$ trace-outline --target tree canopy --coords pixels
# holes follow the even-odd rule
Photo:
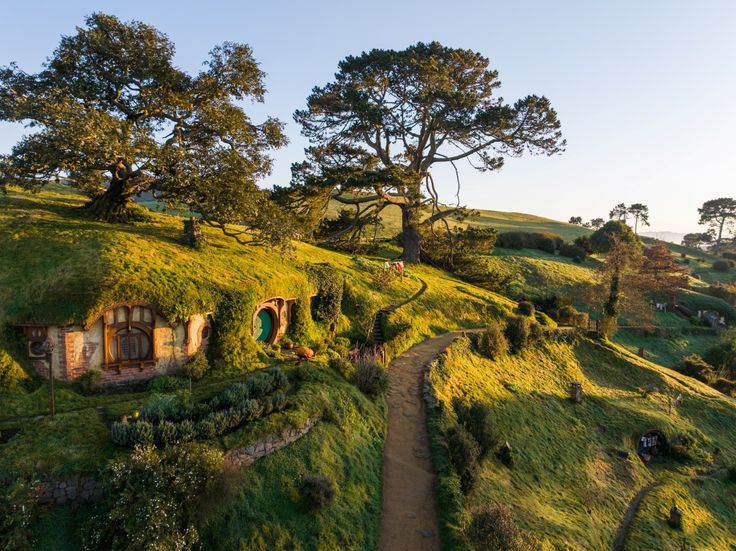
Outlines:
[[[405,261],[419,262],[421,246],[420,225],[431,224],[463,212],[459,205],[451,208],[441,205],[431,168],[443,164],[451,165],[459,176],[456,163],[467,160],[478,171],[500,170],[506,156],[518,156],[524,152],[552,155],[564,150],[558,118],[548,99],[542,96],[530,95],[510,105],[494,94],[500,86],[497,71],[490,69],[488,58],[470,50],[451,48],[433,42],[419,43],[400,51],[377,49],[341,60],[334,81],[312,90],[305,109],[295,112],[295,120],[302,125],[302,132],[311,142],[306,161],[293,167],[293,178],[290,189],[280,191],[307,224],[323,219],[329,201],[333,200],[353,208],[355,225],[391,205],[397,205],[402,211],[402,237]]]
[[[716,234],[715,250],[720,250],[724,228],[728,226],[733,226],[736,222],[736,200],[732,198],[720,198],[707,201],[697,210],[700,215],[699,224],[709,226]]]
[[[640,240],[633,232],[629,226],[622,221],[616,220],[610,220],[590,235],[590,241],[593,251],[597,252],[606,253],[610,251],[615,241],[631,244],[636,247],[640,247]]]
[[[258,238],[272,242],[282,239],[281,230],[273,224],[273,205],[255,183],[272,170],[268,151],[286,144],[282,123],[272,117],[259,124],[253,123],[239,104],[243,100],[262,101],[264,95],[263,74],[247,45],[227,42],[213,49],[200,72],[193,76],[174,66],[174,43],[155,28],[137,21],[123,22],[113,16],[97,13],[86,18],[86,27],[78,28],[75,35],[65,36],[39,73],[29,75],[14,64],[0,69],[0,120],[26,123],[33,130],[16,144],[9,155],[0,158],[0,181],[35,190],[58,177],[92,197],[89,209],[98,218],[111,221],[125,220],[130,214],[129,204],[134,196],[146,192],[168,205],[195,211],[206,221],[226,229],[228,224],[242,224],[257,231]]]
[[[649,226],[649,211],[648,206],[640,203],[634,203],[628,207],[628,214],[634,218],[634,233],[638,235],[638,226],[640,223],[645,226]]]

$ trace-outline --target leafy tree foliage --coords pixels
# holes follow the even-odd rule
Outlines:
[[[202,497],[217,487],[217,482],[223,468],[223,457],[221,452],[201,446],[192,444],[184,446],[172,446],[159,453],[152,447],[138,447],[130,457],[115,461],[109,468],[105,482],[108,499],[102,512],[91,519],[89,526],[90,530],[86,544],[89,549],[131,550],[136,549],[166,549],[179,550],[190,549],[199,542],[198,523],[199,510]]]
[[[647,206],[643,204],[639,203],[635,203],[628,207],[628,214],[634,218],[634,233],[638,235],[638,227],[639,223],[646,226],[650,226],[649,221],[649,210]]]
[[[583,217],[576,216],[578,217],[573,216],[572,218],[571,216],[568,222],[569,224],[578,225],[583,225],[582,218]]]
[[[614,220],[610,220],[597,230],[590,236],[590,246],[594,252],[598,252],[605,253],[611,250],[615,240],[622,241],[634,245],[638,247],[640,242],[638,237],[634,234],[630,227],[622,221]]]
[[[714,238],[713,233],[709,231],[710,232],[698,233],[689,233],[684,235],[681,244],[688,247],[699,248],[705,245],[712,243]]]
[[[699,224],[710,226],[716,235],[715,250],[720,250],[723,237],[724,228],[736,224],[736,199],[730,198],[720,198],[707,201],[697,210],[700,215]]]
[[[667,245],[661,241],[657,241],[651,246],[644,250],[640,274],[643,279],[643,283],[648,291],[655,295],[662,295],[673,301],[678,290],[686,285],[687,278],[682,267],[675,263],[674,259]]]
[[[489,68],[488,59],[474,51],[451,48],[433,42],[419,43],[401,51],[375,49],[357,56],[349,56],[340,62],[334,81],[314,89],[307,101],[307,108],[296,112],[295,118],[313,145],[307,150],[308,161],[294,166],[291,188],[277,191],[281,199],[289,203],[305,225],[323,219],[330,199],[351,207],[356,223],[381,211],[389,205],[398,205],[402,214],[402,238],[405,261],[419,263],[422,239],[420,226],[465,213],[461,207],[447,208],[440,203],[432,172],[434,166],[468,160],[477,170],[488,171],[500,169],[506,156],[516,156],[526,152],[553,155],[564,149],[557,115],[547,98],[530,95],[510,105],[494,95],[500,84],[497,72]]]
[[[137,21],[123,22],[113,16],[97,13],[86,18],[86,27],[78,28],[75,35],[65,36],[39,73],[28,74],[13,64],[0,70],[0,120],[26,123],[37,131],[22,138],[8,155],[0,158],[0,181],[35,190],[58,177],[91,197],[90,212],[102,220],[119,221],[131,217],[130,203],[135,196],[148,191],[169,206],[197,211],[206,222],[212,223],[241,239],[251,239],[252,234],[227,228],[227,224],[241,224],[258,231],[259,240],[274,243],[284,238],[268,196],[256,186],[256,181],[271,172],[271,159],[267,152],[286,143],[281,122],[271,117],[261,124],[253,123],[237,102],[247,99],[262,101],[264,96],[263,75],[248,46],[227,42],[212,49],[202,72],[193,76],[174,66],[174,43],[153,27]]]
[[[624,203],[620,203],[613,208],[609,213],[609,220],[616,220],[624,222],[628,219],[629,213],[628,209]]]
[[[604,225],[606,221],[602,218],[592,218],[588,223],[588,227],[590,227],[594,229],[598,229]]]

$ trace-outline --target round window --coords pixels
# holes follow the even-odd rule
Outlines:
[[[254,336],[257,341],[266,342],[270,341],[275,327],[275,318],[273,312],[269,309],[264,308],[257,313],[254,323]]]
[[[201,335],[201,340],[207,340],[210,336],[211,331],[210,326],[205,326],[202,328]]]

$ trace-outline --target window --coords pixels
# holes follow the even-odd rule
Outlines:
[[[105,328],[105,362],[107,366],[117,367],[126,366],[136,366],[143,368],[147,362],[154,361],[153,325],[154,315],[150,308],[143,306],[126,306],[116,307],[106,312],[103,317]]]

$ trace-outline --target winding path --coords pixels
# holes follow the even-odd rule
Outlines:
[[[425,406],[422,394],[423,376],[427,365],[464,331],[453,331],[424,341],[394,359],[388,367],[389,380],[388,399],[388,431],[383,453],[383,480],[382,511],[379,535],[379,551],[438,551],[440,547],[434,489],[435,475],[432,467]]]

